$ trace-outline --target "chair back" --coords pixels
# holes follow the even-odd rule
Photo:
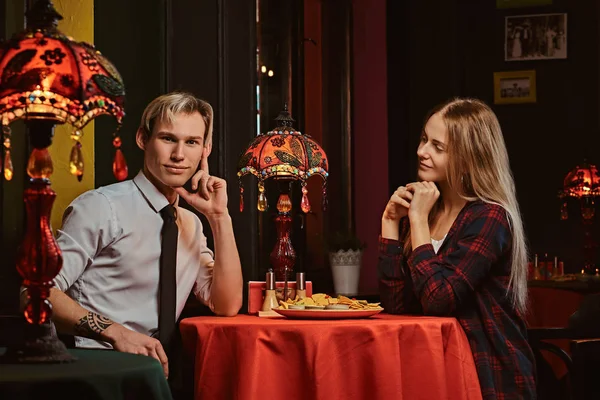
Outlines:
[[[599,380],[600,372],[600,338],[573,340],[571,343],[571,349],[573,365],[572,383],[573,395],[573,400],[581,400],[600,399],[600,384]]]

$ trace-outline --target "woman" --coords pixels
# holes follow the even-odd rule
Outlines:
[[[512,38],[513,39],[511,53],[512,58],[521,58],[522,56],[522,47],[521,38],[522,28],[518,25],[514,30]]]
[[[546,57],[550,57],[554,56],[554,52],[555,48],[554,40],[556,36],[556,31],[551,27],[547,27],[546,34],[545,32],[546,40]]]
[[[418,149],[418,181],[398,188],[391,197],[383,214],[379,261],[380,291],[384,308],[391,313],[407,313],[456,317],[465,331],[471,346],[484,399],[535,399],[535,367],[533,354],[527,342],[524,315],[527,297],[527,252],[523,228],[507,153],[498,120],[492,110],[481,101],[470,99],[455,99],[434,109],[427,118]]]

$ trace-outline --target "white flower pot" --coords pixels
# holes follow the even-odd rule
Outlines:
[[[350,295],[354,295],[358,294],[358,287],[362,255],[362,250],[341,250],[329,253],[330,264],[332,269],[332,273],[334,285],[335,294]]]

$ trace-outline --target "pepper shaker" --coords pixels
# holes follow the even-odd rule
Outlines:
[[[278,300],[277,302],[275,279],[272,269],[268,269],[270,270],[266,274],[266,285],[265,296],[261,310],[262,311],[269,311],[273,308],[278,307]]]
[[[296,296],[299,300],[300,299],[306,298],[305,272],[297,272],[296,275]]]

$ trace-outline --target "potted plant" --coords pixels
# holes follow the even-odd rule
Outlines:
[[[332,272],[335,294],[350,295],[354,295],[358,294],[358,287],[363,249],[365,248],[365,243],[360,240],[354,233],[348,232],[337,232],[328,238],[328,243],[329,258]]]

